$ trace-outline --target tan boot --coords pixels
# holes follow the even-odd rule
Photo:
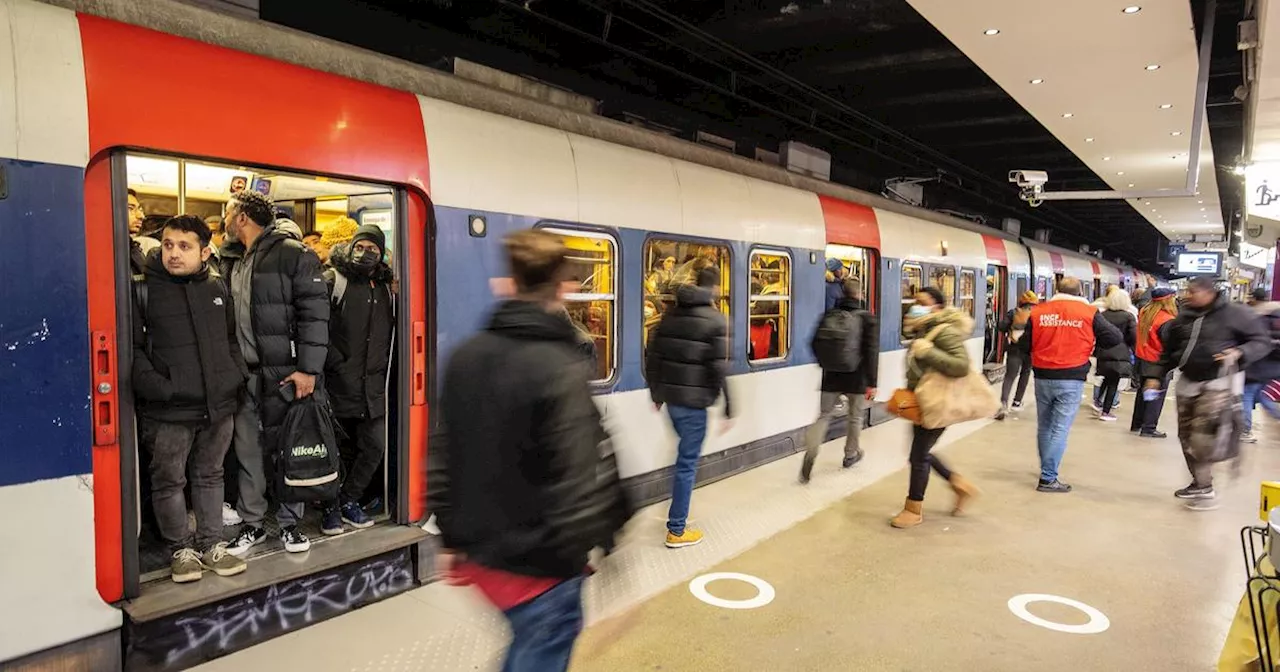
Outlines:
[[[961,475],[953,473],[950,480],[950,484],[956,495],[956,500],[954,508],[952,512],[954,516],[962,516],[965,512],[965,508],[973,498],[981,494],[981,491],[976,486]]]
[[[923,502],[907,499],[904,504],[904,509],[889,522],[893,527],[902,529],[914,527],[919,525],[923,522],[922,509]]]

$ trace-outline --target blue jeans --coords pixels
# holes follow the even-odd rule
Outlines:
[[[507,647],[507,659],[502,665],[502,672],[540,672],[563,671],[569,669],[569,656],[573,654],[573,645],[582,631],[582,583],[587,578],[580,576],[568,580],[525,603],[507,610],[504,614],[511,625],[511,646]]]
[[[684,533],[687,520],[693,488],[695,484],[697,467],[707,429],[707,410],[677,406],[667,404],[667,410],[679,439],[674,473],[672,497],[668,517],[668,531],[678,536]]]
[[[1085,381],[1035,378],[1035,389],[1037,408],[1037,441],[1041,464],[1041,481],[1052,482],[1058,478],[1058,470],[1066,449],[1068,434],[1080,406]]]
[[[1265,411],[1274,418],[1280,419],[1280,405],[1270,399],[1261,393],[1266,383],[1246,383],[1243,392],[1243,431],[1252,432],[1252,417],[1255,403],[1260,403]]]

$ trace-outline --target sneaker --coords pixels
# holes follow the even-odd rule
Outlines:
[[[1103,409],[1101,405],[1095,402],[1094,401],[1091,405],[1092,410],[1095,416],[1101,416],[1103,413]]]
[[[1199,487],[1193,483],[1175,492],[1174,496],[1178,498],[1191,500],[1196,499],[1212,499],[1217,496],[1212,486]]]
[[[311,546],[311,541],[307,536],[298,530],[296,525],[293,525],[282,528],[281,533],[281,540],[287,552],[294,553],[300,553],[308,551]]]
[[[1241,442],[1253,444],[1258,442],[1257,436],[1251,431],[1245,432],[1241,435]]]
[[[215,545],[206,551],[201,557],[201,565],[221,577],[233,576],[244,572],[247,567],[246,562],[242,559],[230,554],[227,549],[228,544],[223,542]]]
[[[1168,436],[1165,432],[1157,430],[1141,430],[1139,433],[1139,437],[1146,438],[1163,439]]]
[[[682,534],[676,535],[669,531],[666,536],[665,545],[669,548],[679,548],[691,546],[701,543],[703,540],[703,532],[696,530],[687,528]]]
[[[1004,421],[1007,415],[1007,411],[1005,407],[1001,407],[1001,408],[995,415],[993,419],[997,421]]]
[[[374,520],[366,514],[357,502],[347,502],[341,506],[341,520],[357,529],[365,529],[374,525]]]
[[[805,459],[803,460],[798,480],[801,485],[808,484],[810,481],[813,464],[810,460]]]
[[[1011,410],[1021,410],[1024,406],[1023,401],[1014,401],[1011,406]]]
[[[1213,498],[1203,498],[1185,501],[1184,506],[1188,509],[1194,511],[1210,511],[1217,510],[1220,506],[1219,502]]]
[[[265,541],[267,536],[263,528],[246,524],[242,528],[238,535],[230,542],[227,548],[227,552],[237,557],[243,557],[252,547]]]
[[[842,468],[847,469],[852,467],[862,460],[864,456],[863,450],[857,450],[853,456],[843,458],[842,463]]]
[[[201,579],[203,570],[200,554],[191,548],[184,548],[173,553],[171,565],[171,579],[176,583],[182,583],[193,582]]]
[[[222,522],[223,526],[233,526],[241,524],[243,521],[235,508],[229,503],[224,502],[222,510]]]
[[[1040,481],[1037,488],[1038,492],[1049,493],[1068,493],[1072,491],[1072,486],[1056,479],[1051,482]]]
[[[342,515],[337,507],[328,507],[323,510],[321,525],[321,529],[324,534],[332,536],[341,534],[345,531],[342,520]]]
[[[1099,420],[1106,422],[1117,422],[1117,417],[1112,413],[1104,413],[1099,416]]]

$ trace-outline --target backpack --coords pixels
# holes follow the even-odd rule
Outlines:
[[[281,430],[275,472],[277,498],[284,502],[321,502],[337,500],[340,484],[340,457],[333,422],[325,403],[319,399],[323,394],[318,385],[315,393],[305,398],[294,400],[290,405]]]
[[[852,311],[836,308],[825,312],[818,325],[811,347],[819,364],[824,371],[847,373],[857,371],[862,362],[862,350],[863,326],[862,311]]]

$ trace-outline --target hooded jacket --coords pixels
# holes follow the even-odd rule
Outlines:
[[[714,304],[710,289],[684,284],[677,290],[675,306],[668,310],[650,336],[647,348],[645,371],[653,402],[697,409],[708,408],[714,404],[723,391],[725,399],[725,416],[732,417],[731,403],[726,380],[728,367],[729,345],[727,325],[724,317]]]
[[[919,318],[909,319],[906,326],[909,334],[921,344],[909,346],[906,370],[906,385],[908,390],[915,390],[924,374],[932,370],[952,378],[966,376],[970,369],[970,357],[964,345],[974,327],[973,319],[956,307],[946,307],[939,311],[933,312]],[[939,326],[946,327],[933,337],[930,345],[922,339]]]
[[[354,264],[351,258],[351,244],[335,247],[330,254],[330,266],[323,274],[331,300],[329,331],[330,339],[325,367],[325,382],[335,416],[342,418],[379,418],[386,414],[386,390],[395,322],[394,299],[389,286],[394,275],[389,266],[380,259],[372,269],[366,270]],[[345,278],[346,286],[340,300],[332,294],[339,274]]]
[[[1252,307],[1259,320],[1264,331],[1269,335],[1272,345],[1271,351],[1247,368],[1246,377],[1249,382],[1262,383],[1280,379],[1280,302],[1269,301],[1255,304]]]
[[[235,311],[230,291],[207,264],[191,276],[172,276],[165,267],[159,250],[153,249],[145,258],[145,304],[133,311],[133,357],[131,377],[141,416],[161,422],[206,424],[219,421],[235,413],[247,373],[236,336]],[[142,297],[142,292],[135,288],[135,296]]]
[[[1196,308],[1185,302],[1179,309],[1179,313],[1167,326],[1167,337],[1162,337],[1164,348],[1152,377],[1162,379],[1175,369],[1179,369],[1187,380],[1198,383],[1213,380],[1222,376],[1222,366],[1213,357],[1231,348],[1238,348],[1243,356],[1237,364],[1241,371],[1270,354],[1272,350],[1271,340],[1254,311],[1242,305],[1231,303],[1224,292],[1219,292],[1214,301],[1206,307]],[[1200,321],[1199,333],[1192,339],[1196,321]],[[1186,366],[1179,366],[1186,356]]]
[[[632,513],[612,459],[601,459],[612,450],[589,388],[587,364],[581,356],[574,327],[561,315],[532,302],[508,301],[499,306],[486,328],[456,349],[444,372],[438,424],[432,436],[428,460],[428,507],[436,516],[444,544],[482,566],[528,576],[569,578],[583,574],[591,548],[608,544]]]

